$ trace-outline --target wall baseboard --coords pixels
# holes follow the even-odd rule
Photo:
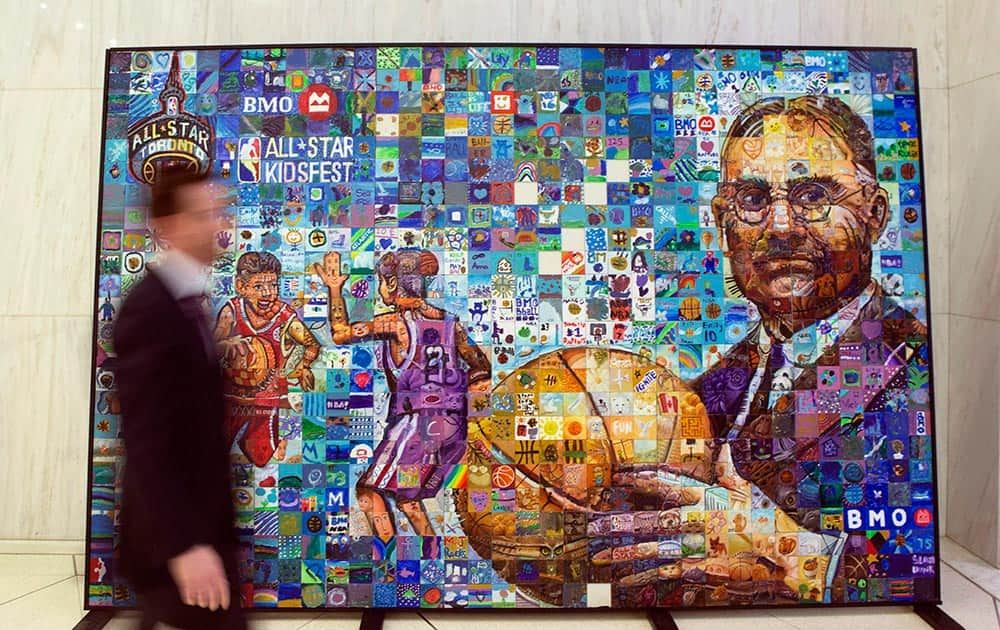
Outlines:
[[[48,555],[85,555],[85,540],[12,540],[0,539],[0,554]]]

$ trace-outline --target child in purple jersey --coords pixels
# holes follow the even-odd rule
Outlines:
[[[330,325],[335,344],[371,341],[392,393],[388,426],[373,455],[371,466],[358,483],[358,503],[372,518],[387,510],[383,495],[392,495],[418,535],[435,535],[421,501],[437,495],[450,471],[465,456],[469,394],[489,391],[491,367],[486,355],[472,342],[456,316],[426,302],[427,282],[439,272],[436,256],[426,250],[406,249],[384,254],[376,264],[380,298],[394,311],[379,315],[368,322],[349,322],[342,290],[348,276],[342,273],[339,253],[330,252],[313,268],[330,290]]]

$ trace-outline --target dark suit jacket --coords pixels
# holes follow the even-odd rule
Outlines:
[[[221,376],[217,357],[208,355],[195,323],[186,316],[157,273],[151,270],[126,298],[114,328],[114,347],[117,354],[116,379],[123,417],[123,434],[126,454],[119,551],[123,574],[138,588],[162,583],[169,578],[165,568],[166,561],[196,544],[213,544],[231,568],[237,542],[233,524],[229,456],[223,432],[224,407]]]
[[[928,342],[926,326],[877,290],[857,318],[839,338],[835,348],[819,357],[815,365],[805,369],[795,380],[790,391],[780,396],[773,406],[768,408],[769,390],[763,382],[750,404],[749,414],[736,439],[727,439],[747,395],[756,362],[768,357],[757,357],[756,342],[759,327],[751,330],[745,339],[734,345],[717,364],[689,384],[701,398],[708,412],[716,450],[725,442],[729,443],[734,464],[739,474],[757,486],[792,518],[807,528],[818,529],[818,506],[800,507],[795,486],[802,473],[795,468],[798,461],[817,461],[817,450],[823,441],[832,437],[856,436],[862,428],[864,413],[852,413],[850,422],[844,423],[842,413],[815,413],[819,425],[804,431],[796,410],[796,392],[817,389],[817,372],[824,366],[840,366],[848,362],[846,347],[851,346],[862,355],[861,364],[874,367],[893,361],[890,352],[896,351],[895,362],[903,365],[893,374],[886,373],[880,388],[866,388],[863,384],[858,388],[865,391],[862,406],[865,413],[882,411],[891,392],[905,390],[907,386],[907,345],[912,352]],[[853,366],[860,364],[856,356],[849,359]]]

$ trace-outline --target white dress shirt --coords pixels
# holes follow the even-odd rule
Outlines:
[[[759,351],[760,360],[752,377],[738,415],[729,433],[729,438],[734,439],[738,437],[749,415],[752,401],[756,395],[769,364],[773,345],[778,342],[787,371],[780,380],[775,374],[769,395],[768,408],[772,407],[779,397],[786,393],[782,381],[787,382],[789,388],[802,373],[805,367],[812,365],[824,352],[835,345],[839,339],[856,321],[876,292],[876,285],[873,280],[859,295],[832,315],[798,331],[789,339],[777,340],[768,333],[763,325],[758,325],[749,340]]]
[[[202,321],[197,324],[206,354],[211,357],[215,356],[216,350],[212,334],[212,329],[206,296],[211,276],[211,268],[201,263],[189,255],[179,250],[165,250],[158,255],[154,268],[175,300],[179,302],[187,298],[202,297],[199,303]]]
[[[184,298],[206,294],[212,268],[203,264],[184,252],[176,249],[161,251],[157,257],[154,267],[175,299],[180,300]]]

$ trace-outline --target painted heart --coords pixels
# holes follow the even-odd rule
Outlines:
[[[379,243],[380,249],[389,249],[392,244],[392,239],[388,238],[380,238]]]
[[[702,140],[700,144],[701,150],[705,153],[711,153],[714,149],[715,146],[714,141],[708,140]]]
[[[362,389],[365,389],[371,380],[371,375],[367,372],[359,372],[354,375],[354,381],[357,386]]]
[[[488,196],[488,190],[484,188],[475,188],[473,191],[473,195],[475,199],[480,201],[485,200]]]
[[[694,194],[694,187],[689,185],[682,185],[678,187],[678,193],[684,198],[688,198]]]
[[[743,150],[746,155],[752,159],[756,159],[761,153],[763,146],[763,142],[761,138],[743,138]]]
[[[159,67],[166,68],[168,64],[171,55],[167,52],[158,52],[156,55],[156,61]]]

